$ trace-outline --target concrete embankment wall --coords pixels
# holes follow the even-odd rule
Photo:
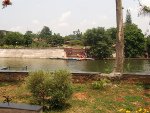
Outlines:
[[[121,77],[105,77],[109,79],[110,79],[110,80],[115,82],[116,81],[123,81],[129,83],[141,83],[150,84],[150,75],[140,74],[123,74],[123,76]],[[72,79],[73,83],[82,83],[89,82],[101,79],[102,78],[104,78],[104,76],[103,76],[99,73],[72,73]],[[7,81],[9,82],[18,81],[24,80],[29,74],[29,72],[27,71],[21,72],[11,71],[13,72],[9,71],[7,73],[7,71],[5,72],[0,72],[0,82]]]
[[[66,56],[66,51],[65,53],[64,49],[0,49],[0,58],[65,58]]]

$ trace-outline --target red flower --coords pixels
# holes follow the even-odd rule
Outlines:
[[[3,8],[7,7],[7,5],[11,5],[12,3],[11,4],[10,0],[5,0],[2,2]]]

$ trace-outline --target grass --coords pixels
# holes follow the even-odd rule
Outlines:
[[[134,113],[137,109],[141,108],[145,108],[150,110],[150,85],[136,84],[131,84],[123,83],[119,82],[121,83],[114,83],[110,86],[102,90],[93,90],[91,86],[91,83],[79,84],[73,84],[73,88],[74,92],[71,99],[67,102],[71,104],[70,105],[67,109],[60,111],[49,111],[45,113],[48,113],[96,113],[119,113],[118,110],[120,109],[124,109],[132,111],[131,113]],[[12,97],[12,102],[25,103],[31,103],[32,97],[31,95],[26,88],[24,83],[22,82],[9,83],[5,82],[1,82],[0,85],[0,99],[1,103],[4,100],[3,95],[7,95]]]

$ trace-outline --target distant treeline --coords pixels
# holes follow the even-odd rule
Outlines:
[[[98,58],[108,58],[112,57],[112,54],[115,53],[116,35],[116,28],[112,28],[106,29],[102,27],[100,27],[89,29],[84,33],[82,33],[79,29],[72,34],[64,37],[59,34],[53,33],[52,32],[47,26],[44,26],[42,30],[38,33],[34,33],[31,31],[26,31],[25,35],[18,32],[0,31],[0,47],[3,48],[45,48],[54,47],[77,46],[83,47],[89,49],[88,54],[88,56]],[[141,29],[139,29],[137,25],[130,23],[126,23],[124,28],[125,32],[124,31],[125,41],[125,57],[131,58],[144,57],[148,57],[150,54],[150,36],[144,36]]]

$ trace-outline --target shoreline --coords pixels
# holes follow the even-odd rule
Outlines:
[[[115,60],[115,58],[106,58],[102,59],[88,58],[71,57],[67,57],[67,53],[66,53],[65,49],[61,48],[48,48],[42,49],[35,48],[31,49],[0,49],[0,58],[28,58],[33,59],[31,58],[35,59],[33,58],[46,59],[54,59],[69,60]],[[150,60],[150,58],[125,58],[125,60]]]

